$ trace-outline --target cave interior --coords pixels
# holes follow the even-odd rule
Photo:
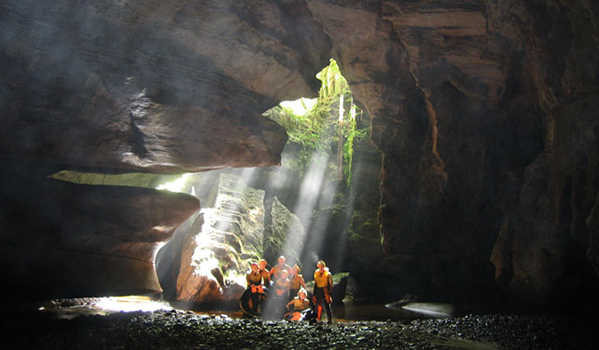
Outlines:
[[[240,178],[263,199],[262,236],[275,229],[275,207],[297,208],[313,199],[319,212],[295,213],[309,235],[296,255],[308,279],[316,261],[324,258],[335,272],[347,271],[353,279],[347,290],[356,296],[396,300],[408,295],[444,302],[504,303],[554,311],[597,313],[599,285],[599,60],[598,4],[591,1],[396,1],[188,1],[162,2],[138,0],[92,2],[11,0],[0,3],[0,102],[3,108],[0,135],[0,264],[6,284],[3,297],[26,302],[63,298],[160,293],[171,299],[197,302],[238,297],[214,270],[199,280],[184,262],[193,260],[189,231],[202,225],[197,212],[217,206],[210,186],[204,196],[157,190],[157,185],[190,173],[204,181],[193,188],[222,184],[231,174]],[[283,101],[317,97],[322,82],[315,77],[333,58],[339,66],[369,136],[355,143],[355,171],[352,183],[332,180],[316,188],[319,198],[301,197],[303,178],[285,168],[285,154],[295,146],[283,127],[263,114]],[[284,250],[264,247],[251,257],[268,254],[271,265]],[[352,202],[340,211],[336,196]],[[274,185],[272,173],[283,178],[275,190]]]

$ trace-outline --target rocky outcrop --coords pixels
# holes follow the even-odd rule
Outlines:
[[[354,146],[354,160],[352,166],[355,170],[351,182],[348,206],[351,212],[351,217],[347,229],[348,243],[350,248],[349,255],[357,264],[352,270],[362,271],[364,275],[369,275],[383,263],[384,259],[381,243],[381,235],[378,218],[378,213],[380,202],[381,155],[367,138],[357,142]]]
[[[306,25],[311,15],[302,3],[283,2],[276,5],[261,1],[210,4],[200,1],[187,4],[157,4],[139,1],[111,1],[100,4],[73,4],[66,0],[43,5],[33,1],[10,1],[2,4],[0,63],[4,129],[0,136],[3,157],[68,164],[73,166],[111,168],[141,171],[194,171],[234,166],[261,166],[278,164],[286,139],[284,130],[260,114],[281,100],[313,95],[319,84],[313,75],[328,62],[329,43],[318,27]]]
[[[264,242],[264,255],[269,261],[273,262],[277,260],[280,255],[284,255],[290,265],[299,262],[305,242],[306,236],[306,231],[299,218],[280,202],[276,196],[272,201],[267,230],[267,236]]]
[[[0,225],[2,237],[0,244],[2,275],[11,281],[11,288],[3,288],[3,296],[12,300],[35,300],[84,295],[112,295],[158,293],[162,291],[154,267],[154,256],[160,246],[187,217],[199,209],[199,202],[192,196],[158,191],[151,189],[117,186],[78,185],[51,179],[39,180],[47,170],[15,163],[3,162],[0,178],[3,185],[0,189]]]
[[[216,302],[229,301],[237,302],[246,285],[245,274],[250,270],[250,264],[268,256],[273,263],[282,254],[287,256],[290,262],[297,261],[306,235],[299,219],[275,198],[270,207],[269,221],[265,220],[265,191],[246,186],[242,178],[236,175],[221,173],[212,187],[211,201],[207,201],[201,212],[191,220],[190,225],[181,227],[171,241],[160,251],[157,259],[160,280],[168,300],[175,300],[200,305]],[[190,182],[200,186],[213,176],[196,175]]]
[[[173,254],[182,258],[176,282],[177,288],[176,300],[197,303],[215,302],[224,299],[238,300],[245,287],[245,276],[252,261],[257,261],[262,257],[264,234],[264,191],[250,188],[236,176],[221,174],[215,186],[214,202],[206,207],[193,223],[182,242],[181,251]]]

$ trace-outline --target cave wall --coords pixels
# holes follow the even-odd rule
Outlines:
[[[599,154],[597,105],[598,54],[597,5],[589,0],[565,2],[555,0],[381,1],[344,2],[329,0],[285,1],[106,1],[99,3],[65,0],[42,4],[32,1],[3,1],[0,13],[0,98],[3,108],[0,135],[0,157],[13,161],[52,164],[54,170],[65,168],[93,168],[95,172],[125,171],[158,172],[198,171],[233,166],[262,166],[278,164],[286,138],[283,129],[259,115],[281,100],[312,96],[318,87],[314,75],[334,57],[357,100],[371,115],[372,142],[382,154],[380,228],[383,238],[383,270],[393,275],[392,293],[413,292],[454,298],[501,289],[537,304],[565,295],[591,296],[597,285],[598,234],[596,221]],[[1,231],[17,230],[12,218],[4,214]]]
[[[375,1],[349,5],[328,1],[309,1],[310,8],[333,42],[333,54],[357,98],[372,115],[373,142],[383,153],[382,194],[380,221],[387,268],[399,272],[398,293],[408,288],[443,297],[460,298],[493,291],[495,284],[529,302],[540,303],[578,293],[588,302],[597,285],[597,276],[590,269],[595,252],[590,248],[594,232],[585,224],[597,194],[596,128],[597,116],[594,107],[597,82],[597,31],[594,22],[598,7],[590,2],[567,4],[556,1],[416,1]]]

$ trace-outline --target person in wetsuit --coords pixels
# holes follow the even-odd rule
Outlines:
[[[253,312],[257,312],[260,304],[264,297],[263,280],[264,282],[263,275],[259,271],[259,265],[254,262],[250,265],[252,270],[246,275],[247,288],[251,291],[250,297],[251,309]]]
[[[266,288],[270,287],[270,272],[267,268],[267,262],[264,258],[259,261],[259,271],[261,274],[263,278],[263,284]]]
[[[288,275],[291,275],[291,268],[290,266],[286,264],[286,260],[285,256],[280,256],[278,259],[278,265],[276,265],[270,270],[270,274],[271,280],[273,284],[276,283],[277,280],[281,278],[281,272],[285,270],[286,272],[287,270]]]
[[[331,308],[332,300],[332,294],[333,282],[332,277],[324,261],[320,260],[317,264],[317,268],[314,274],[314,287],[313,298],[317,313],[316,321],[320,321],[322,316],[322,308],[325,308],[327,315],[327,322],[332,323],[332,312]]]
[[[291,284],[290,289],[290,299],[292,299],[296,296],[297,296],[300,289],[301,288],[305,289],[307,288],[305,282],[303,278],[303,275],[300,274],[300,267],[296,264],[295,264],[292,269],[292,273],[290,277]]]
[[[312,304],[307,297],[307,291],[302,287],[298,292],[297,296],[293,298],[289,303],[288,301],[287,307],[290,312],[289,319],[292,321],[298,321],[306,319],[312,319],[313,312],[312,311]]]

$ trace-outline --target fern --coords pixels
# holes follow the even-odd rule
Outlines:
[[[348,186],[351,180],[354,141],[367,135],[367,129],[357,129],[355,115],[357,108],[353,103],[352,95],[348,85],[341,73],[335,60],[331,59],[330,64],[317,74],[317,78],[322,82],[317,102],[311,110],[305,115],[298,115],[288,108],[276,106],[263,114],[283,126],[289,135],[289,142],[301,145],[301,151],[292,168],[298,169],[301,175],[310,165],[315,150],[331,154],[333,150],[331,145],[339,143],[339,130],[338,117],[340,96],[343,95],[345,101],[349,101],[350,108],[344,108],[343,120],[341,134],[345,141],[342,148],[344,165],[343,173]],[[337,165],[330,164],[330,174],[335,174]],[[301,102],[306,110],[303,99]]]

